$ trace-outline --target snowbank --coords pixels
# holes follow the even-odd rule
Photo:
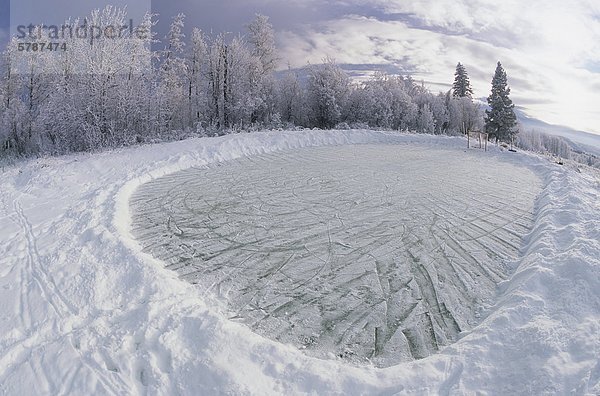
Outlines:
[[[570,167],[560,167],[536,156],[494,151],[486,155],[532,168],[546,184],[537,205],[534,229],[525,242],[525,258],[515,264],[516,274],[501,286],[500,299],[483,323],[435,356],[385,369],[350,367],[338,361],[311,359],[295,348],[270,341],[227,319],[196,290],[141,251],[129,232],[129,196],[144,182],[185,168],[259,153],[310,146],[375,143],[415,144],[464,150],[464,139],[358,131],[273,132],[230,136],[140,147],[101,154],[51,158],[25,162],[2,173],[0,184],[0,300],[0,391],[7,394],[209,394],[220,393],[249,394],[307,393],[320,394],[413,394],[427,393],[594,394],[600,393],[600,187],[599,174],[585,168],[581,174]]]

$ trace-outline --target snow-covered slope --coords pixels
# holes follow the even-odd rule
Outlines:
[[[28,161],[1,173],[0,186],[0,393],[12,394],[277,394],[281,393],[360,394],[486,393],[491,394],[599,394],[600,386],[600,178],[594,170],[561,167],[535,156],[494,151],[485,155],[531,169],[543,180],[543,191],[535,207],[533,231],[526,237],[523,259],[515,263],[516,273],[500,285],[498,301],[484,320],[455,343],[428,358],[383,369],[348,366],[341,361],[310,358],[296,348],[260,337],[244,326],[230,321],[195,288],[146,254],[131,236],[129,199],[140,184],[178,170],[253,154],[310,146],[391,143],[443,148],[448,152],[464,150],[465,140],[361,131],[270,132],[139,147],[115,152]]]
[[[576,130],[562,126],[549,124],[537,119],[528,116],[522,108],[516,108],[515,111],[519,121],[525,130],[533,130],[551,135],[558,136],[565,138],[575,150],[600,155],[600,135],[592,133]]]

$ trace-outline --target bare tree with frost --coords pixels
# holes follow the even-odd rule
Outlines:
[[[332,128],[342,120],[342,113],[350,92],[350,80],[346,73],[331,59],[326,59],[322,65],[311,65],[309,69],[308,89],[308,94],[310,110],[310,119],[314,126],[321,128]]]

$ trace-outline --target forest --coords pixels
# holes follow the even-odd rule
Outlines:
[[[492,85],[499,83],[502,96],[494,96],[495,88],[488,99],[489,110],[473,99],[466,69],[459,63],[456,69],[454,87],[447,92],[433,93],[422,83],[405,76],[376,73],[366,80],[354,81],[333,59],[327,58],[320,64],[308,64],[302,69],[279,70],[274,29],[266,16],[259,15],[247,25],[245,34],[208,34],[195,27],[188,38],[184,33],[185,16],[180,14],[173,18],[168,34],[162,39],[139,31],[152,32],[157,16],[147,14],[136,29],[123,29],[117,36],[82,39],[73,34],[61,37],[61,46],[48,51],[24,51],[23,40],[31,48],[39,42],[57,41],[48,29],[36,29],[35,34],[12,39],[3,53],[0,65],[0,156],[23,156],[90,151],[148,142],[176,140],[192,136],[212,136],[241,131],[307,128],[329,129],[368,128],[434,134],[459,135],[471,130],[489,130],[499,114],[510,114],[505,132],[493,127],[490,135],[501,140],[512,140],[518,131],[504,71],[499,62]],[[130,25],[126,11],[115,7],[92,11],[88,19],[72,21],[73,25],[107,32],[109,28]],[[558,156],[570,157],[569,145],[563,140],[546,145],[547,139],[527,134],[516,140],[522,147],[539,151],[553,149]],[[494,105],[508,101],[508,107],[494,112]]]

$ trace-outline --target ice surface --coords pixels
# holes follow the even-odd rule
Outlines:
[[[313,148],[252,156],[207,167],[189,169],[142,185],[131,199],[133,233],[144,248],[190,282],[227,303],[231,316],[246,323],[257,333],[300,348],[319,358],[334,355],[355,363],[372,362],[381,367],[429,356],[457,339],[461,331],[473,329],[495,300],[497,285],[512,273],[509,264],[519,256],[523,237],[532,227],[534,200],[541,190],[541,179],[526,168],[468,153],[421,146],[404,146],[387,144]]]

